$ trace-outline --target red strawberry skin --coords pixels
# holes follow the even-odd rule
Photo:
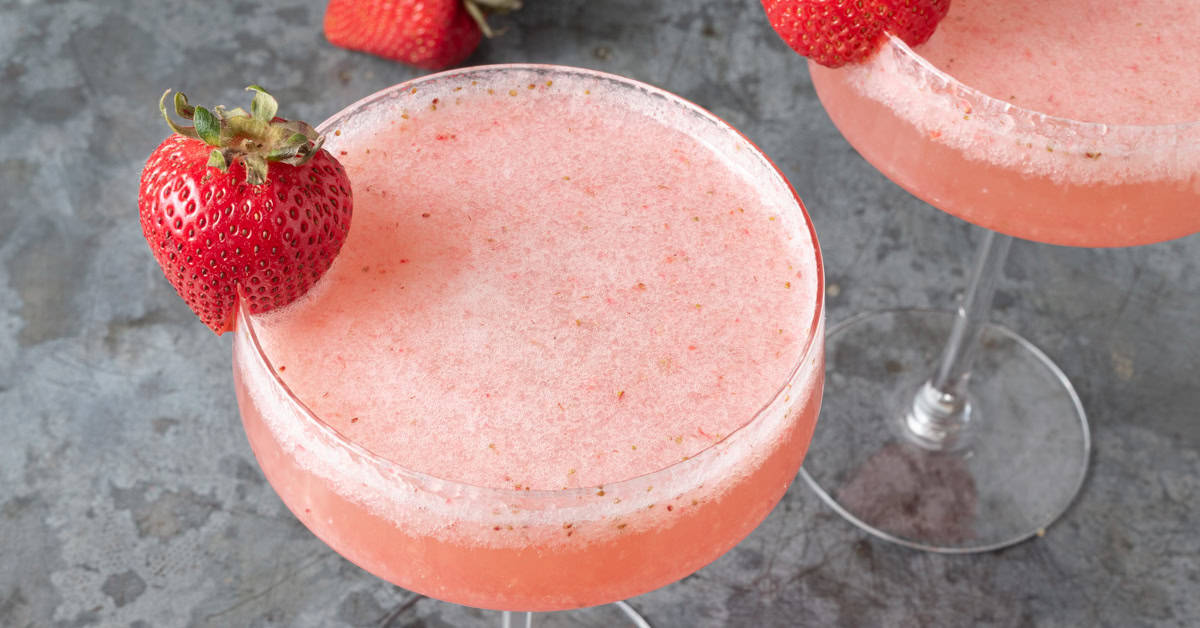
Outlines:
[[[875,53],[890,32],[912,46],[926,41],[949,10],[950,0],[761,0],[771,26],[793,50],[819,64],[833,68],[864,61]]]
[[[937,24],[946,16],[950,7],[950,0],[916,0],[898,1],[893,0],[895,7],[895,16],[894,23],[888,30],[899,37],[910,46],[916,46],[922,44],[930,38],[936,29]]]
[[[438,70],[461,63],[475,50],[482,38],[482,31],[463,6],[462,0],[331,0],[327,6],[324,21],[324,33],[329,42],[340,47],[366,52],[428,70]]]
[[[233,316],[240,291],[252,311],[261,312],[288,304],[307,291],[328,268],[341,247],[350,226],[352,207],[350,182],[342,165],[324,149],[300,166],[272,162],[264,184],[245,184],[245,168],[236,160],[225,173],[206,165],[213,147],[199,140],[173,134],[162,142],[150,156],[142,172],[139,194],[139,214],[144,236],[169,281],[200,319],[218,335],[233,328]]]

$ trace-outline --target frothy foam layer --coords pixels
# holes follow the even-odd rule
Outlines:
[[[1107,124],[1150,125],[1200,121],[1200,82],[1196,81],[1200,46],[1200,4],[1192,0],[956,0],[931,39],[917,50],[924,59],[963,83],[1010,104],[1062,118]]]
[[[375,516],[391,522],[411,536],[433,538],[456,545],[502,548],[540,547],[550,551],[559,546],[602,543],[620,536],[642,533],[671,524],[699,505],[721,500],[730,490],[747,490],[746,481],[783,443],[806,444],[820,397],[822,353],[817,346],[798,366],[781,391],[753,422],[695,456],[658,472],[609,485],[549,492],[486,489],[459,484],[402,469],[345,440],[343,435],[310,417],[307,410],[292,398],[257,351],[249,334],[238,334],[235,340],[236,369],[255,409],[249,411],[260,417],[283,453],[302,469],[330,483],[337,494],[368,509]],[[317,503],[288,502],[293,509],[332,518],[336,513]],[[356,545],[362,540],[326,538],[333,546]],[[333,518],[320,524],[330,534],[338,534],[337,522]]]
[[[477,526],[558,525],[628,515],[676,500],[712,499],[760,464],[791,425],[789,409],[813,395],[820,363],[813,354],[799,365],[814,331],[820,277],[811,235],[789,187],[743,138],[655,91],[635,94],[604,79],[533,71],[505,74],[503,82],[441,80],[413,91],[391,92],[369,111],[331,127],[330,148],[346,164],[355,188],[355,224],[340,256],[316,290],[286,310],[255,319],[256,332],[279,375],[332,429],[307,421],[287,397],[271,390],[274,374],[246,366],[248,389],[288,454],[374,511],[420,529],[462,525],[483,514],[458,482],[511,491],[561,490],[566,501],[541,516],[489,507]],[[669,466],[671,471],[633,483],[613,484]],[[354,455],[341,437],[385,459]],[[440,483],[453,497],[419,485]],[[738,429],[763,409],[752,429]],[[418,473],[406,480],[400,466]]]
[[[1158,4],[1097,3],[967,0],[956,2],[932,39],[914,52],[900,42],[892,42],[866,64],[843,68],[848,81],[863,95],[883,103],[935,141],[952,146],[970,158],[1015,169],[1030,175],[1077,184],[1186,180],[1200,168],[1200,85],[1191,79],[1200,43],[1194,33],[1200,26],[1200,3],[1177,1]],[[1065,15],[1073,18],[1068,24],[1055,23]],[[1146,35],[1117,37],[1122,32]]]

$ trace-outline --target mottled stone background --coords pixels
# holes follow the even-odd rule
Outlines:
[[[414,71],[390,62],[329,47],[321,37],[321,0],[186,2],[179,0],[0,0],[0,626],[495,626],[498,616],[421,599],[369,576],[330,551],[296,522],[264,482],[241,431],[230,378],[230,338],[216,338],[192,316],[155,267],[136,222],[136,186],[142,161],[166,133],[155,106],[165,87],[182,89],[201,102],[241,103],[249,81],[272,87],[288,114],[317,121],[364,95],[413,76]],[[1041,345],[1073,379],[1092,420],[1095,447],[1089,479],[1075,505],[1045,537],[993,554],[951,557],[915,552],[874,540],[835,515],[800,483],[762,527],[731,553],[685,581],[631,601],[657,626],[1197,626],[1200,615],[1200,236],[1121,251],[1070,249],[1017,242],[1000,289],[995,317]],[[978,231],[909,197],[862,161],[832,127],[814,96],[804,64],[771,33],[755,0],[528,0],[526,10],[497,22],[505,34],[481,47],[471,63],[534,61],[588,66],[655,83],[710,108],[759,143],[793,181],[814,216],[826,255],[832,322],[867,309],[901,306],[945,307],[958,295]]]

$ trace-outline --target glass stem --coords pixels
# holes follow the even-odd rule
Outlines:
[[[940,362],[933,376],[920,387],[905,418],[906,431],[911,440],[926,448],[936,450],[950,450],[964,444],[964,434],[971,420],[971,409],[967,388],[970,373],[980,345],[980,336],[988,321],[996,286],[1003,273],[1003,269],[1013,238],[989,230],[980,246],[968,288],[957,311],[950,337],[943,351]]]
[[[518,622],[514,622],[514,613],[510,611],[502,611],[502,628],[518,628]],[[533,620],[533,612],[526,612],[524,613],[515,613],[524,615],[524,621],[519,623],[525,628],[532,628]]]

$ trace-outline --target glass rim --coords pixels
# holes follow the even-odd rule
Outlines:
[[[246,334],[255,361],[270,374],[270,383],[281,391],[287,403],[295,408],[304,419],[339,446],[389,471],[424,486],[436,485],[464,490],[473,494],[500,498],[541,499],[593,495],[599,489],[611,491],[682,468],[699,465],[712,456],[713,452],[757,423],[788,394],[788,390],[823,341],[822,326],[825,310],[825,278],[823,258],[814,224],[800,196],[782,171],[761,148],[740,131],[703,107],[668,91],[638,80],[606,72],[566,65],[513,63],[470,66],[419,76],[377,91],[348,105],[315,127],[323,134],[346,117],[398,93],[432,81],[451,79],[457,76],[517,70],[555,72],[611,81],[661,97],[710,121],[745,144],[787,190],[810,238],[814,257],[815,306],[808,327],[808,335],[796,360],[775,392],[743,423],[719,440],[709,444],[686,458],[651,471],[601,484],[560,489],[519,489],[485,486],[441,477],[412,469],[377,453],[350,438],[326,422],[303,401],[282,378],[258,338],[246,300],[239,297],[233,334],[240,336]]]
[[[1200,117],[1191,121],[1150,124],[1141,124],[1090,122],[1052,114],[1008,102],[968,85],[935,65],[897,36],[889,33],[883,46],[919,67],[921,72],[942,82],[954,92],[969,96],[986,106],[1008,114],[1030,119],[1040,119],[1054,126],[1077,129],[1089,133],[1099,134],[1140,132],[1155,136],[1162,135],[1177,136],[1184,132],[1200,132]],[[882,54],[886,51],[882,48],[874,54]]]

